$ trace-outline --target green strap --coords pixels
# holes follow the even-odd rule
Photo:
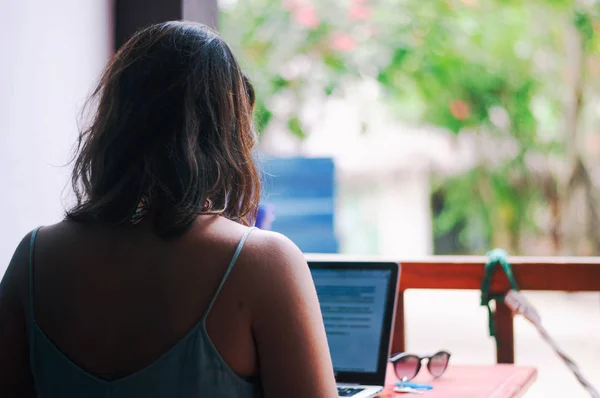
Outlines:
[[[501,266],[509,281],[512,290],[519,291],[510,263],[507,261],[508,253],[502,249],[494,249],[486,254],[488,261],[485,265],[481,288],[481,305],[487,307],[489,319],[489,336],[496,337],[495,323],[490,303],[493,299],[497,303],[504,301],[504,294],[491,294],[489,290],[491,285],[492,280],[497,264]]]

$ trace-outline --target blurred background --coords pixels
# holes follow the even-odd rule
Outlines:
[[[499,245],[514,254],[557,255],[596,255],[600,253],[600,191],[600,36],[600,6],[594,1],[430,0],[426,1],[382,0],[311,1],[307,0],[222,0],[220,31],[235,49],[258,89],[257,125],[262,134],[261,148],[268,154],[333,158],[336,166],[336,229],[342,253],[407,255],[478,253]]]
[[[495,246],[520,255],[600,255],[600,3],[595,0],[146,0],[0,0],[0,238],[0,275],[21,238],[37,225],[58,222],[69,203],[68,166],[77,130],[80,110],[110,55],[135,29],[140,20],[191,19],[217,28],[235,52],[257,89],[256,125],[261,137],[257,155],[265,172],[263,201],[275,214],[271,228],[290,236],[304,251],[418,258],[434,254],[483,254]],[[453,361],[465,363],[494,363],[494,342],[487,337],[487,315],[476,292],[417,291],[406,294],[407,347],[418,354],[447,347],[453,354]],[[596,293],[528,293],[553,335],[595,384],[600,387],[600,296]],[[586,396],[554,354],[540,341],[531,326],[516,320],[516,363],[538,366],[541,375],[528,397]]]

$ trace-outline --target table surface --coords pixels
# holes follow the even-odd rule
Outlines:
[[[464,366],[451,364],[441,378],[433,379],[424,365],[414,382],[428,383],[434,386],[433,390],[426,392],[421,396],[435,398],[508,398],[521,397],[536,379],[537,373],[536,368],[502,364],[486,366]],[[391,397],[416,397],[421,395],[394,393],[393,389],[397,380],[392,368],[389,365],[386,380],[386,388],[379,396],[380,398]]]

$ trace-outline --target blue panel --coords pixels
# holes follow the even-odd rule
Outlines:
[[[262,169],[264,176],[262,202],[274,206],[275,219],[271,229],[287,236],[299,246],[302,251],[309,252],[334,253],[338,252],[338,243],[334,233],[335,190],[334,185],[335,177],[333,160],[328,158],[267,158],[261,162]]]

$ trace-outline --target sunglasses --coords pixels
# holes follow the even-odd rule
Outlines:
[[[440,377],[446,370],[448,366],[451,354],[445,351],[440,351],[430,356],[420,357],[414,354],[402,353],[392,356],[389,361],[392,363],[397,377],[401,380],[408,381],[417,376],[421,368],[422,361],[426,359],[427,361],[427,369],[435,378]]]

